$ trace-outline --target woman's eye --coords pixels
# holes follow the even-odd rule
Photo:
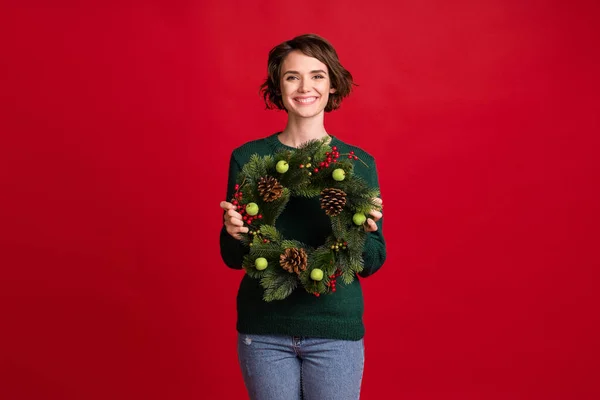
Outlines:
[[[297,79],[297,77],[295,76],[289,76],[285,79],[288,81],[295,79]]]
[[[319,79],[324,79],[324,76],[320,75],[315,75],[314,78]]]

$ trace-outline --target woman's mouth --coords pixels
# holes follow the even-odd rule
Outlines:
[[[299,98],[301,97],[294,98],[294,101],[299,104],[304,105],[309,105],[314,103],[317,99],[317,97],[311,96],[312,97],[307,97]]]

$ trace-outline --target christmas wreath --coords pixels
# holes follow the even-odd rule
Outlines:
[[[351,151],[347,154],[340,154],[337,148],[328,146],[327,139],[313,140],[294,150],[282,150],[274,154],[262,157],[254,154],[243,167],[238,177],[232,202],[237,208],[250,232],[242,236],[242,241],[250,250],[243,260],[243,268],[250,277],[259,279],[264,291],[264,301],[283,300],[300,285],[308,292],[317,296],[336,292],[336,280],[339,278],[348,285],[363,268],[363,248],[367,233],[363,227],[370,210],[379,208],[372,200],[379,195],[378,190],[367,186],[365,181],[353,173],[354,161],[362,161]],[[298,241],[285,239],[275,226],[276,220],[283,211],[291,196],[318,198],[324,213],[330,217],[332,230],[325,243],[317,248],[312,248]]]

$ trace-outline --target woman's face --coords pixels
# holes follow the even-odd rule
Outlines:
[[[331,88],[329,73],[327,66],[317,59],[306,55],[301,52],[296,50],[288,54],[283,63],[281,69],[281,78],[280,85],[283,103],[290,116],[294,115],[303,118],[309,118],[323,113],[328,102],[329,94],[335,92],[335,88]]]

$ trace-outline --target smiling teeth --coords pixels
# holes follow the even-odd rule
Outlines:
[[[309,103],[315,100],[317,98],[313,97],[310,97],[312,98],[300,99],[296,99],[296,101],[303,103]]]

